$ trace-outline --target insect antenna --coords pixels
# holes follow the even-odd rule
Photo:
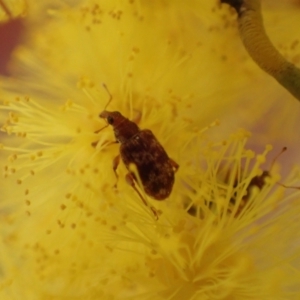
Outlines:
[[[107,103],[104,108],[104,112],[112,100],[113,99],[112,95],[109,91],[108,87],[107,86],[105,83],[102,83],[103,88],[105,89],[109,96],[109,99]],[[93,133],[97,134],[104,129],[110,125],[108,124],[98,130]]]
[[[107,103],[104,108],[104,112],[106,109],[109,105],[113,98],[113,97],[108,88],[106,84],[104,83],[102,83],[103,88],[105,89],[109,96],[108,102]]]
[[[264,170],[262,174],[259,176],[254,177],[252,180],[252,185],[260,186],[261,189],[265,184],[265,178],[271,176],[271,172],[273,168],[275,163],[280,156],[287,150],[287,147],[283,147],[281,151],[274,157],[268,170]]]
[[[287,147],[283,147],[282,149],[276,156],[273,160],[271,164],[270,169],[271,170],[275,162],[281,154],[285,152],[287,149]],[[300,186],[289,186],[284,184],[280,182],[277,182],[277,184],[285,188],[298,189],[300,190]]]
[[[282,149],[273,159],[269,169],[269,173],[271,171],[276,161],[287,149],[287,147],[283,147]]]
[[[111,93],[110,93],[108,88],[105,83],[102,83],[103,88],[105,89],[109,96],[109,99],[107,103],[104,108],[104,112],[112,100],[113,98]],[[93,132],[96,134],[97,134],[110,125],[107,123],[108,124],[103,127]],[[95,148],[98,143],[98,141],[91,143],[91,145]]]
[[[289,186],[279,182],[277,182],[277,184],[285,188],[296,189],[300,190],[300,186]]]

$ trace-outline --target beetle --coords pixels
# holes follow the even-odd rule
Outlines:
[[[165,200],[171,194],[175,179],[175,174],[179,166],[174,160],[170,158],[163,147],[156,138],[150,129],[140,129],[136,123],[123,116],[119,111],[107,111],[106,109],[112,99],[112,96],[105,85],[103,85],[110,97],[104,109],[100,114],[99,117],[106,120],[107,124],[112,126],[115,136],[116,142],[120,144],[119,153],[113,160],[113,169],[118,182],[117,169],[121,159],[128,171],[125,178],[127,182],[138,194],[146,206],[150,206],[137,188],[135,183],[140,184],[147,195],[156,200]],[[150,207],[156,217],[157,213],[154,208]],[[132,165],[134,165],[137,171],[137,175],[133,170]]]
[[[248,185],[247,185],[245,193],[239,203],[234,216],[237,218],[244,209],[248,203],[250,199],[251,194],[254,188],[259,189],[257,190],[262,190],[266,184],[267,177],[271,177],[271,172],[274,165],[279,156],[287,150],[287,147],[283,147],[282,149],[273,159],[270,166],[268,170],[263,170],[261,174],[256,176],[252,177]],[[197,205],[193,204],[189,204],[187,207],[187,211],[190,215],[203,217],[204,213],[201,209],[201,207],[197,207]],[[228,207],[228,213],[232,214],[232,207],[236,206],[237,198],[236,191],[230,198],[230,204]],[[214,202],[210,201],[204,200],[206,205],[209,210],[214,211]],[[230,170],[228,170],[223,183],[229,184],[229,180]],[[236,188],[239,183],[237,177],[233,183],[233,188]],[[278,182],[276,183],[287,188],[293,188],[300,189],[300,187],[293,187],[287,186]],[[196,193],[196,191],[193,192]]]
[[[238,216],[247,204],[250,198],[251,193],[253,189],[254,188],[258,188],[256,189],[262,190],[265,185],[266,185],[266,181],[267,177],[271,177],[271,171],[275,163],[279,156],[287,150],[287,147],[283,147],[281,151],[274,157],[269,168],[269,170],[263,170],[261,174],[262,175],[257,175],[253,177],[248,185],[246,190],[246,194],[244,195],[235,215]],[[234,197],[230,199],[230,201],[234,206],[236,202],[236,200]],[[237,184],[237,180],[234,185],[235,188]]]

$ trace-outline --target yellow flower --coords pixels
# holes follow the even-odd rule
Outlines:
[[[10,0],[12,1],[1,0],[0,5],[0,23],[8,22],[10,20],[14,19],[19,18],[25,15],[27,10],[27,5],[25,0]]]
[[[299,209],[299,193],[297,189],[287,189],[278,184],[281,178],[274,167],[267,176],[262,177],[266,155],[272,148],[268,145],[260,155],[246,148],[249,132],[240,130],[225,139],[211,137],[232,126],[221,121],[221,127],[215,128],[216,106],[222,114],[238,104],[239,98],[230,96],[230,91],[248,79],[241,77],[226,87],[228,72],[231,76],[240,70],[238,64],[227,70],[228,64],[239,58],[233,51],[224,59],[228,36],[237,34],[233,29],[223,29],[230,16],[222,20],[218,9],[206,1],[189,3],[156,1],[135,3],[131,1],[114,4],[109,1],[85,1],[81,6],[50,11],[53,18],[30,34],[28,43],[17,50],[13,78],[1,78],[1,116],[2,124],[1,165],[4,177],[1,185],[0,224],[0,295],[3,300],[16,298],[31,299],[188,299],[299,299]],[[119,177],[117,189],[112,186],[117,182],[112,167],[113,158],[118,154],[119,145],[109,143],[115,139],[111,127],[97,131],[106,125],[99,117],[110,97],[101,85],[103,81],[114,98],[106,110],[117,110],[132,119],[141,113],[140,127],[152,130],[170,156],[180,165],[171,196],[165,201],[146,200],[160,213],[158,220],[124,179],[127,169],[121,164],[118,170]],[[296,185],[299,175],[295,171],[286,182]],[[200,13],[202,8],[209,15],[207,19]]]

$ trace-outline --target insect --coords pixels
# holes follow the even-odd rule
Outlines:
[[[263,170],[261,174],[253,177],[250,181],[246,188],[246,191],[242,198],[239,202],[238,207],[236,207],[235,217],[238,217],[240,213],[244,210],[250,199],[251,194],[254,188],[261,190],[266,185],[266,181],[267,177],[271,177],[271,171],[275,163],[279,156],[288,149],[284,146],[281,151],[273,159],[269,168],[269,170]],[[190,215],[203,217],[204,213],[200,208],[195,205],[190,205],[187,211]],[[237,198],[237,193],[235,192],[230,199],[230,205],[228,209],[228,213],[232,213],[232,207],[236,206]],[[214,210],[214,201],[205,201],[207,208],[212,211]],[[238,184],[238,180],[236,178],[233,183],[233,188],[236,188]],[[225,183],[228,183],[229,171],[225,178]],[[285,187],[285,185],[277,183]],[[293,188],[298,188],[296,187],[290,187]]]
[[[118,182],[117,169],[121,159],[128,171],[125,178],[127,182],[138,194],[145,205],[149,206],[147,202],[139,190],[137,189],[136,184],[140,182],[146,194],[156,200],[165,200],[171,193],[175,179],[175,172],[178,170],[179,166],[174,160],[170,158],[162,146],[155,137],[151,130],[147,129],[140,129],[136,123],[131,121],[125,117],[118,111],[107,111],[106,109],[112,100],[112,96],[105,85],[103,85],[109,95],[109,99],[104,109],[99,116],[107,121],[108,125],[112,126],[117,143],[120,143],[119,154],[113,159],[113,169]],[[150,208],[157,218],[157,212],[152,206]],[[132,169],[133,164],[136,168],[139,178]]]
[[[271,175],[270,173],[275,163],[279,156],[287,150],[287,147],[283,147],[282,149],[273,159],[270,167],[269,170],[264,170],[261,175],[255,176],[252,178],[248,186],[247,190],[248,190],[255,186],[259,188],[260,189],[262,189],[266,183],[265,181],[267,177],[270,177]]]
[[[263,170],[262,174],[260,175],[254,176],[251,180],[248,186],[247,185],[246,193],[243,197],[241,202],[237,210],[236,215],[237,217],[243,209],[247,204],[249,200],[253,188],[258,188],[260,191],[265,186],[266,182],[266,178],[271,176],[271,171],[275,163],[279,156],[287,150],[287,147],[283,147],[281,151],[274,157],[270,166],[269,170]],[[234,197],[230,199],[231,204],[235,204],[236,201]],[[237,183],[235,183],[236,187]]]

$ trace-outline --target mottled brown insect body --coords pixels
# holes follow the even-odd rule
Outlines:
[[[142,182],[145,192],[150,196],[157,200],[164,200],[170,195],[174,182],[174,169],[166,152],[156,139],[152,132],[149,130],[142,130],[130,139],[121,144],[120,149],[121,158],[128,169],[131,163],[135,164],[137,168],[141,182]],[[134,177],[136,176],[132,173]]]
[[[141,131],[135,123],[126,118],[120,112],[110,112],[105,110],[100,114],[100,118],[104,118],[113,128],[116,140],[120,143],[120,156],[129,172],[126,177],[127,180],[135,189],[133,181],[138,182],[138,179],[134,173],[130,168],[131,163],[136,166],[140,180],[146,194],[157,200],[165,200],[171,193],[175,178],[174,174],[180,166],[170,158],[168,156],[166,152],[151,131],[147,129]],[[118,163],[118,156],[115,160],[114,170],[116,171]],[[137,191],[141,197],[140,193]],[[142,198],[144,202],[146,201]]]

